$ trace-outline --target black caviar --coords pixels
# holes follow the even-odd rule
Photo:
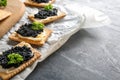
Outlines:
[[[31,0],[38,3],[47,3],[51,0]]]
[[[34,15],[35,18],[44,19],[48,17],[57,15],[58,10],[55,8],[51,9],[53,10],[47,10],[43,9],[38,12],[38,13]]]
[[[23,25],[16,31],[16,32],[21,35],[25,37],[35,37],[42,32],[43,32],[43,29],[39,30],[33,30],[32,28],[32,24],[28,24],[27,23]]]
[[[9,49],[11,50],[4,51],[2,55],[0,55],[0,65],[4,68],[17,67],[19,66],[24,62],[29,60],[34,56],[30,48],[29,48],[25,46],[21,47],[17,46],[16,47]],[[8,64],[9,59],[6,57],[10,54],[12,54],[13,53],[18,53],[23,57],[23,61],[21,63],[13,64]]]

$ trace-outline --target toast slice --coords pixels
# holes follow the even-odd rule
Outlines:
[[[55,2],[55,0],[51,0],[47,3],[37,3],[31,0],[26,0],[24,3],[25,5],[38,7],[43,7],[49,4],[51,4]]]
[[[2,72],[0,72],[0,78],[2,78],[2,80],[8,80],[14,76],[22,71],[27,67],[31,65],[41,56],[39,52],[31,47],[31,45],[27,43],[23,42],[22,42],[17,45],[15,46],[20,46],[21,47],[25,45],[25,46],[29,47],[34,55],[31,59],[25,62],[18,67],[13,69]]]
[[[45,19],[40,19],[34,18],[34,14],[28,16],[28,17],[32,22],[36,21],[34,22],[40,22],[44,24],[50,23],[58,20],[61,19],[67,15],[63,12],[59,11],[58,11],[57,15],[48,17]]]
[[[6,18],[10,16],[12,13],[4,10],[0,10],[0,21],[1,21]]]
[[[23,41],[27,42],[28,43],[40,46],[44,45],[44,44],[47,40],[50,35],[51,35],[52,31],[52,30],[45,28],[44,28],[43,32],[36,37],[35,38],[31,37],[24,37],[15,32],[10,35],[9,38],[9,39],[20,42]]]

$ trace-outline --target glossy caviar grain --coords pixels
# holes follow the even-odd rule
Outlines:
[[[10,49],[3,52],[3,55],[0,55],[0,65],[4,68],[17,67],[19,66],[24,62],[29,60],[34,56],[31,50],[29,50],[31,49],[25,46],[21,47],[17,46],[15,47]],[[8,64],[9,59],[6,57],[10,54],[13,54],[11,53],[18,53],[23,57],[23,61],[20,63],[12,64]]]
[[[38,3],[47,3],[51,0],[31,0]]]
[[[27,23],[23,25],[16,31],[16,32],[21,35],[25,37],[35,37],[42,32],[43,32],[43,29],[39,30],[33,30],[32,28],[32,24],[28,24]]]
[[[44,10],[44,9],[39,11],[38,13],[34,15],[35,18],[44,19],[48,17],[57,15],[58,10],[55,8],[51,9],[53,10]]]

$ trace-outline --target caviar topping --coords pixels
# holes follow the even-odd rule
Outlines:
[[[35,18],[44,19],[51,16],[56,16],[58,11],[55,7],[54,9],[52,5],[48,5],[44,7],[45,8],[37,12],[39,13],[35,14],[34,15]]]
[[[47,3],[51,0],[31,0],[38,3]]]
[[[25,46],[21,47],[17,46],[16,47],[9,49],[11,50],[4,51],[2,55],[0,55],[0,65],[4,68],[17,67],[21,65],[23,63],[29,60],[33,57],[33,53],[32,53],[31,49]]]
[[[27,37],[35,37],[42,32],[43,32],[44,24],[36,22],[31,23],[33,24],[27,24],[27,23],[21,26],[16,32],[21,35]]]

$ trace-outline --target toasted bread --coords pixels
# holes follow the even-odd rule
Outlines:
[[[15,46],[21,46],[21,47],[25,45],[26,46],[30,48],[34,55],[31,59],[22,64],[18,67],[8,71],[0,72],[0,78],[2,78],[4,80],[8,80],[14,76],[22,71],[27,67],[31,65],[41,56],[39,52],[31,47],[31,45],[27,43],[23,42],[22,42],[17,45]]]
[[[45,28],[43,32],[45,33],[39,35],[41,36],[39,38],[27,37],[23,37],[16,33],[17,32],[12,33],[9,37],[9,39],[16,41],[20,41],[18,42],[24,41],[28,43],[36,45],[41,46],[45,43],[50,35],[51,35],[52,31],[52,30]]]
[[[0,10],[0,21],[1,21],[10,16],[12,13],[4,10]]]
[[[51,0],[47,3],[38,3],[34,2],[31,0],[26,0],[24,3],[25,5],[38,7],[43,7],[49,4],[51,4],[55,2],[55,0]]]
[[[45,19],[40,19],[34,18],[34,15],[32,14],[28,16],[29,19],[34,22],[35,21],[36,22],[40,22],[44,24],[50,23],[54,21],[56,21],[60,19],[61,19],[67,15],[63,12],[58,11],[58,14],[55,16],[48,17]]]

